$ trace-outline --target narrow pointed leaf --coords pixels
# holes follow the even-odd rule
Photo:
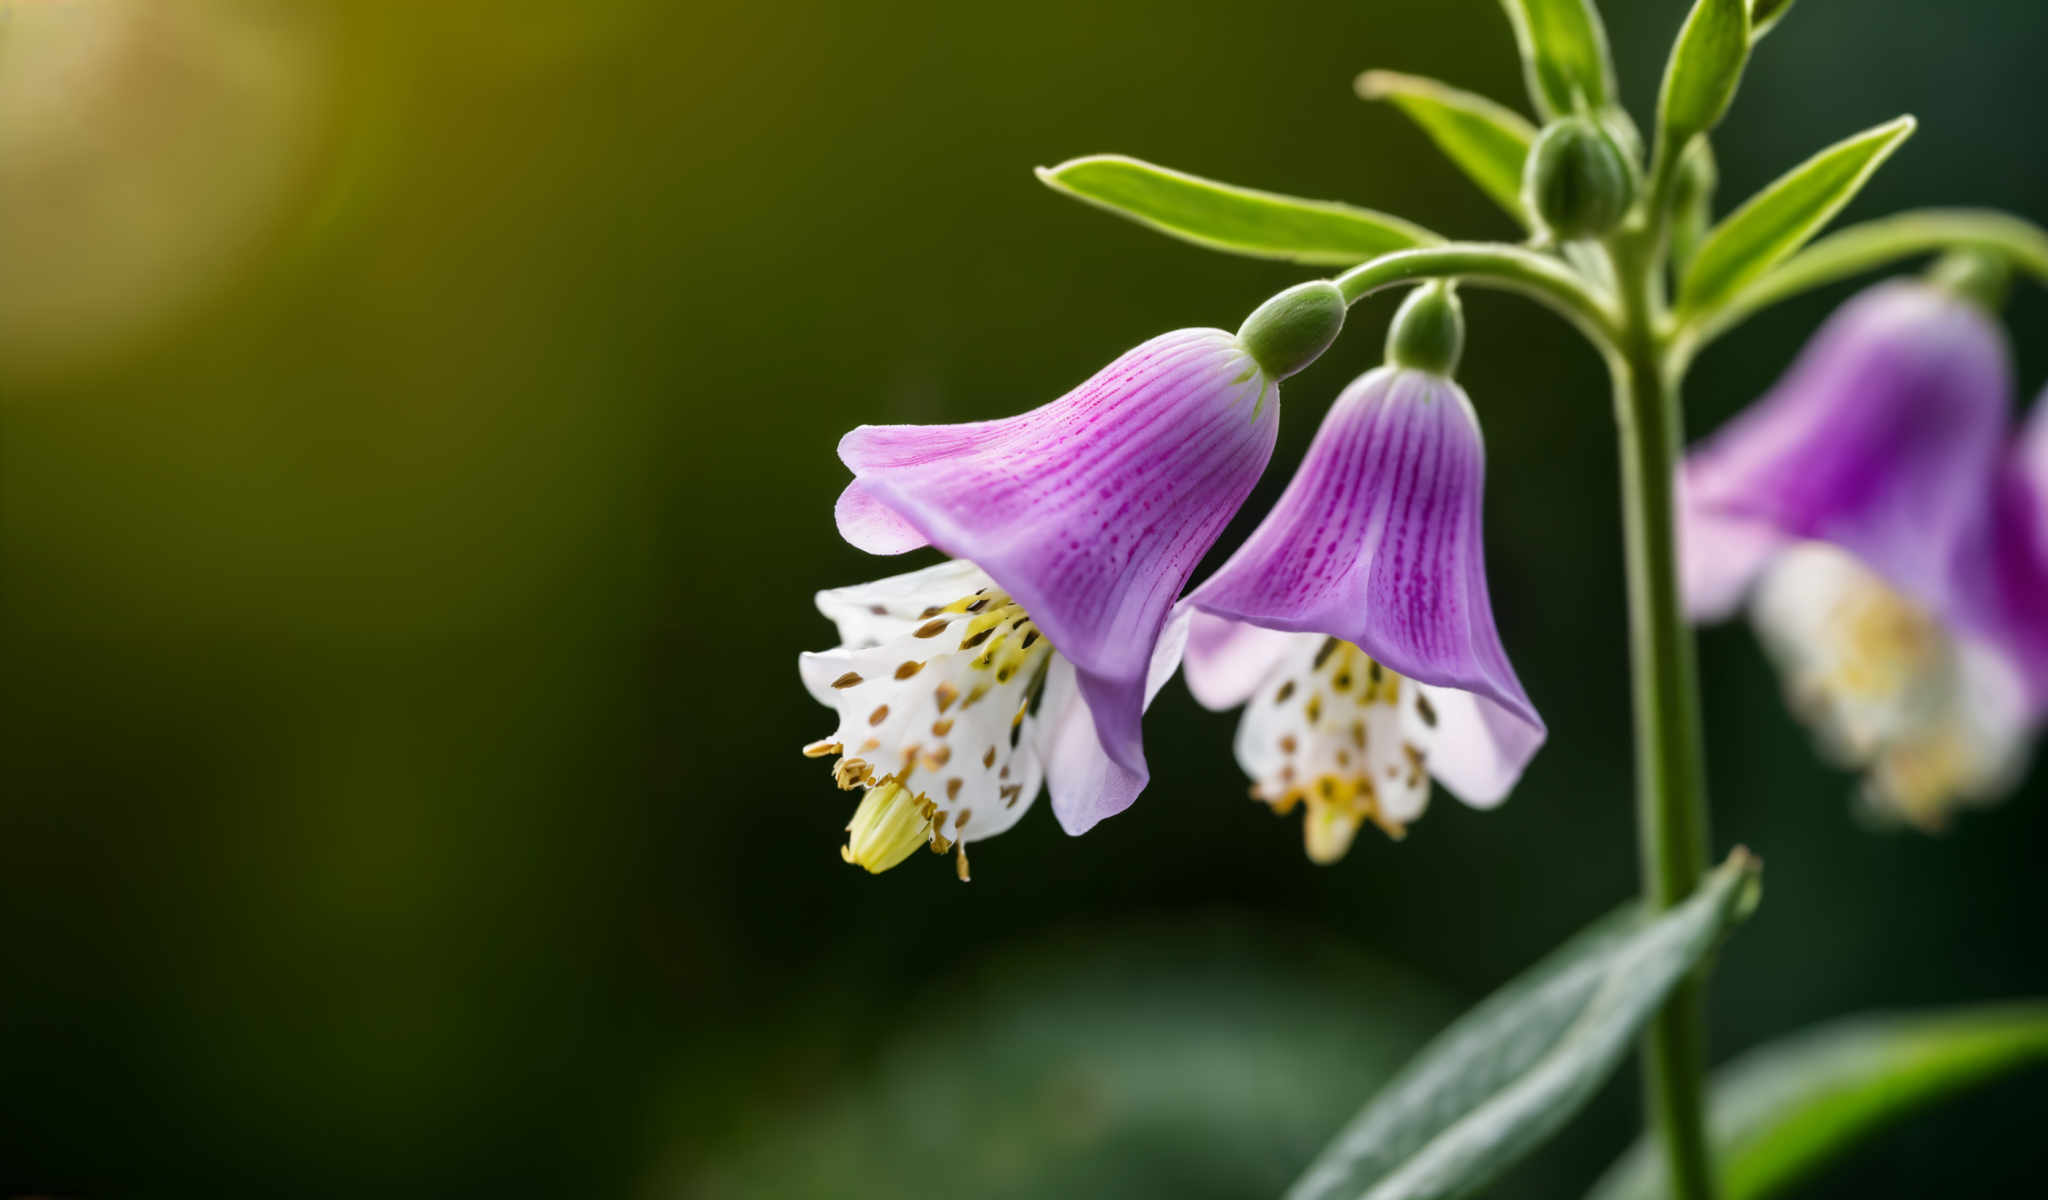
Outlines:
[[[1864,1016],[1838,1021],[1753,1050],[1717,1073],[1710,1087],[1710,1135],[1727,1200],[1755,1200],[1781,1194],[1832,1159],[1915,1110],[2005,1073],[2048,1061],[2048,1001],[2030,1001],[1933,1014]],[[1599,1181],[1590,1200],[1658,1200],[1668,1194],[1663,1169],[1649,1142],[1639,1142]]]
[[[1712,231],[1689,265],[1680,290],[1680,306],[1690,312],[1700,312],[1721,303],[1807,241],[1852,198],[1881,163],[1915,129],[1914,118],[1905,116],[1847,139],[1820,152],[1755,195]]]
[[[1749,0],[1698,0],[1681,30],[1668,63],[1660,94],[1659,121],[1669,153],[1679,153],[1693,136],[1710,130],[1721,120],[1734,96],[1748,53],[1751,37]]]
[[[1387,214],[1334,202],[1309,200],[1223,184],[1123,156],[1101,155],[1074,159],[1055,167],[1038,169],[1037,176],[1050,187],[1184,241],[1235,254],[1327,266],[1350,266],[1389,252],[1442,241],[1424,228]]]
[[[1576,112],[1582,106],[1597,110],[1619,101],[1605,28],[1591,0],[1501,0],[1513,29],[1523,63],[1531,98],[1541,116],[1547,119]]]
[[[1996,211],[1963,209],[1923,209],[1879,218],[1843,229],[1812,243],[1751,282],[1693,327],[1690,336],[1702,345],[1761,309],[1811,289],[1884,267],[1914,255],[1968,248],[2001,257],[2042,284],[2048,284],[2048,231],[2024,219]]]
[[[1751,39],[1752,43],[1767,34],[1785,15],[1792,6],[1794,0],[1750,0]]]
[[[1524,225],[1528,223],[1519,197],[1523,165],[1536,131],[1521,115],[1490,100],[1425,78],[1386,71],[1369,71],[1358,77],[1357,92],[1365,100],[1389,100],[1420,127],[1436,146],[1495,202]]]
[[[1331,1142],[1289,1193],[1290,1200],[1420,1200],[1472,1195],[1558,1130],[1606,1081],[1669,992],[1755,904],[1759,863],[1740,849],[1679,907],[1655,915],[1632,905],[1594,925],[1449,1026]]]

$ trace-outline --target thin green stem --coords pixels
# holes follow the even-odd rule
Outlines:
[[[1513,291],[1537,300],[1577,325],[1598,346],[1614,344],[1619,318],[1612,300],[1600,294],[1584,278],[1559,259],[1517,246],[1487,243],[1452,243],[1385,254],[1337,276],[1334,281],[1350,305],[1381,289],[1427,279],[1452,279]]]
[[[1673,907],[1697,888],[1706,866],[1707,814],[1694,644],[1681,604],[1675,507],[1676,468],[1683,436],[1678,374],[1662,335],[1661,229],[1654,225],[1648,237],[1622,238],[1616,245],[1623,323],[1621,343],[1610,355],[1619,435],[1637,767],[1638,832],[1646,902],[1657,910]],[[1682,1200],[1711,1200],[1717,1193],[1704,1122],[1705,1037],[1703,969],[1675,992],[1651,1024],[1642,1045],[1648,1115],[1665,1153],[1672,1195]]]

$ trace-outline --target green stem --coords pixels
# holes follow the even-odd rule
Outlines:
[[[1658,331],[1661,310],[1658,235],[1617,244],[1623,322],[1622,337],[1610,356],[1619,434],[1637,766],[1638,831],[1646,902],[1655,909],[1671,908],[1697,888],[1706,866],[1707,815],[1694,646],[1681,603],[1674,496],[1682,429],[1677,370]],[[1642,1045],[1648,1115],[1666,1155],[1671,1192],[1678,1200],[1711,1200],[1717,1193],[1704,1123],[1704,968],[1676,991],[1649,1027]]]
[[[1539,301],[1573,322],[1597,345],[1610,345],[1614,340],[1618,316],[1610,299],[1599,294],[1585,279],[1559,259],[1514,245],[1485,243],[1453,243],[1386,254],[1337,276],[1334,281],[1349,305],[1380,289],[1427,279],[1456,279],[1517,292]]]

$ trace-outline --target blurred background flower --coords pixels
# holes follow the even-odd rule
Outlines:
[[[1415,214],[1447,232],[1513,233],[1396,113],[1358,103],[1350,81],[1369,65],[1448,76],[1506,101],[1520,73],[1492,0],[1304,4],[1255,23],[1235,4],[695,4],[0,0],[0,870],[2,1186],[70,1194],[223,1191],[704,1195],[1259,1194],[1286,1178],[1419,1037],[1634,888],[1616,482],[1601,366],[1566,329],[1501,296],[1469,295],[1466,384],[1486,424],[1488,572],[1503,639],[1552,736],[1506,807],[1485,815],[1444,803],[1400,845],[1365,839],[1338,868],[1313,871],[1230,765],[1231,714],[1204,714],[1176,683],[1153,706],[1149,800],[1076,841],[1035,820],[978,850],[970,886],[943,870],[870,876],[838,862],[845,807],[789,745],[819,714],[786,667],[819,633],[810,593],[874,573],[832,530],[836,434],[854,422],[961,422],[1025,410],[1161,328],[1229,324],[1302,271],[1205,255],[1046,194],[1028,169],[1099,149]],[[1771,862],[1771,899],[1716,973],[1717,1054],[1841,1011],[2045,992],[2042,767],[2007,802],[1934,839],[1866,836],[1840,803],[1855,782],[1815,760],[1747,630],[1703,637],[1716,830]],[[1722,141],[1723,195],[1743,195],[1829,140],[1902,109],[1924,124],[1848,215],[1958,200],[2048,217],[2038,0],[1986,0],[1962,10],[1803,0],[1752,65]],[[1914,1122],[1815,1185],[1812,1195],[2016,1191],[2034,1175],[2038,1074]],[[1848,286],[1794,302],[1709,352],[1692,376],[1693,426],[1704,433],[1776,379]],[[1223,547],[1270,507],[1338,388],[1378,360],[1391,297],[1355,309],[1349,337],[1290,384],[1275,463]],[[1509,1177],[1512,1195],[1575,1197],[1635,1132],[1634,1084],[1617,1080],[1587,1120]],[[1609,5],[1626,98],[1642,112],[1682,7]],[[2048,303],[2024,289],[2010,310],[2023,395],[2048,377]],[[806,1178],[806,1153],[849,1169]]]
[[[93,360],[202,300],[287,216],[291,188],[309,156],[331,87],[332,23],[316,10],[263,0],[208,0],[171,6],[138,0],[14,0],[0,8],[0,190],[7,200],[0,238],[0,354],[12,370]]]

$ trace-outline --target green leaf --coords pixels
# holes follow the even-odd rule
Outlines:
[[[1486,98],[1426,78],[1385,71],[1368,71],[1357,79],[1357,93],[1366,100],[1389,100],[1414,121],[1442,152],[1499,205],[1526,226],[1528,221],[1519,197],[1525,157],[1537,131],[1519,114]]]
[[[1590,928],[1460,1018],[1428,1045],[1330,1144],[1289,1192],[1290,1200],[1413,1200],[1471,1195],[1563,1126],[1611,1074],[1667,994],[1755,904],[1759,863],[1740,849],[1694,895],[1676,908],[1654,915],[1631,905]]]
[[[1659,100],[1659,120],[1668,153],[1681,153],[1692,136],[1711,130],[1725,113],[1735,93],[1751,44],[1748,0],[1698,0],[1680,32],[1667,65]]]
[[[1792,6],[1793,0],[1750,0],[1750,19],[1752,43],[1764,36],[1781,20]]]
[[[1969,209],[1926,209],[1906,212],[1861,223],[1828,235],[1799,251],[1753,281],[1692,326],[1689,336],[1697,344],[1705,343],[1757,311],[1808,290],[1889,265],[1901,259],[1930,252],[1972,250],[2001,257],[2042,284],[2048,285],[2048,231],[2011,214]]]
[[[1531,98],[1541,116],[1548,119],[1577,112],[1583,107],[1599,110],[1619,101],[1605,29],[1591,0],[1501,0],[1513,29],[1523,63]]]
[[[1434,233],[1391,215],[1334,202],[1309,200],[1222,184],[1123,156],[1101,155],[1074,159],[1055,167],[1037,169],[1038,178],[1054,189],[1177,238],[1229,253],[1317,265],[1350,266],[1386,253],[1441,242]]]
[[[1680,289],[1680,308],[1697,313],[1722,302],[1808,240],[1856,194],[1877,167],[1915,128],[1914,118],[1905,116],[1832,145],[1792,170],[1745,203],[1716,227],[1692,259]]]
[[[1753,1050],[1715,1074],[1710,1097],[1710,1136],[1720,1167],[1725,1200],[1755,1200],[1780,1193],[1863,1139],[1877,1134],[1910,1112],[2006,1072],[2048,1060],[2048,1002],[2036,1001],[1974,1008],[1933,1015],[1876,1015],[1838,1021]],[[1648,1141],[1639,1141],[1599,1182],[1589,1200],[1655,1200],[1667,1194],[1662,1165]]]

